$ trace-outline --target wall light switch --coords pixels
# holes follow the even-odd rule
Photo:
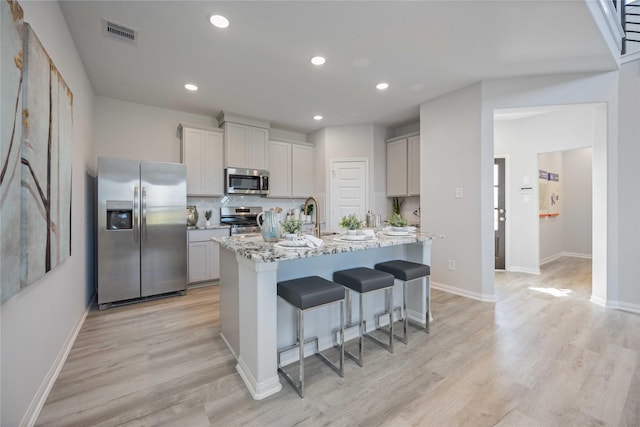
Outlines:
[[[458,200],[459,199],[463,198],[463,188],[461,187],[456,187],[455,192],[455,196]]]

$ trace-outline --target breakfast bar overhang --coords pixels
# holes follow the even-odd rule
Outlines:
[[[293,309],[277,297],[277,281],[316,275],[332,281],[333,271],[356,267],[373,267],[375,263],[397,259],[401,259],[430,265],[432,240],[443,237],[427,233],[418,233],[407,236],[387,236],[379,232],[376,239],[370,242],[342,242],[334,236],[325,236],[320,247],[282,248],[277,244],[264,242],[261,237],[235,238],[213,238],[220,246],[220,312],[221,336],[237,360],[236,368],[254,399],[259,400],[278,392],[282,389],[277,370],[277,349],[291,345],[295,338]],[[338,325],[339,309],[336,305],[321,308],[309,314],[305,321],[305,329],[310,336],[318,336],[320,350],[333,346],[333,328]],[[409,286],[407,312],[409,319],[424,324],[427,311],[425,296],[429,293],[428,278],[423,278],[420,285]],[[384,298],[382,294],[371,296],[364,300],[368,313],[381,312],[384,305]],[[397,301],[401,300],[401,286],[396,282],[393,298]],[[367,331],[375,329],[375,322],[372,315],[367,319]],[[353,331],[345,332],[345,341],[357,337],[357,328]],[[335,324],[328,324],[326,319],[335,319]],[[288,363],[298,360],[291,355]],[[358,315],[354,309],[353,319]]]

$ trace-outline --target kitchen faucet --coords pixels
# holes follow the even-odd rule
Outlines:
[[[307,208],[307,207],[310,201],[316,206],[314,206],[315,216],[315,220],[314,231],[315,237],[320,238],[320,230],[319,215],[318,217],[319,211],[319,207],[318,200],[313,196],[309,196],[305,201],[303,208],[303,211],[306,216]]]

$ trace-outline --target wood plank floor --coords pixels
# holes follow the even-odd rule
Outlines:
[[[219,298],[217,286],[190,290],[186,296],[148,302],[89,314],[38,419],[38,425],[83,426],[147,426],[156,425],[195,426],[315,426],[319,425],[368,426],[640,426],[640,315],[601,308],[590,303],[591,260],[566,258],[544,265],[542,275],[496,272],[497,304],[483,303],[438,291],[432,291],[433,322],[430,336],[412,328],[408,347],[398,343],[394,355],[367,342],[364,369],[347,360],[344,380],[315,358],[307,358],[306,398],[302,399],[283,381],[283,391],[264,400],[253,401],[234,368],[235,363],[219,335]]]

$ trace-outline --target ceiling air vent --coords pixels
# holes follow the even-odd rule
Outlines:
[[[108,37],[120,40],[125,42],[130,43],[135,45],[136,41],[137,31],[115,23],[102,19],[103,25],[103,34]]]

